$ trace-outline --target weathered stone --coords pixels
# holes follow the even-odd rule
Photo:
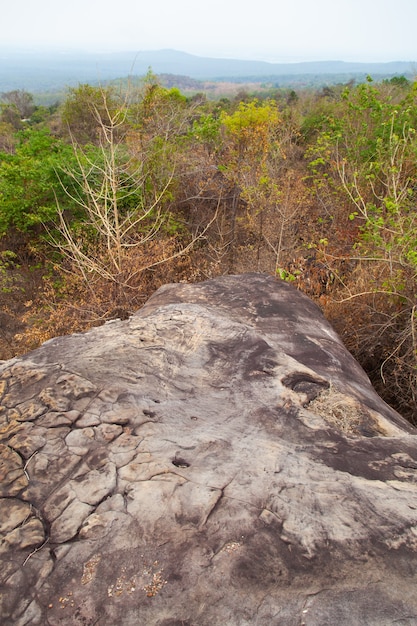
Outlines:
[[[96,390],[96,386],[88,380],[72,373],[65,373],[58,378],[55,384],[63,396],[70,397],[76,399],[94,394]]]
[[[31,512],[30,504],[22,501],[16,498],[0,498],[0,535],[3,535],[20,525],[30,516]]]
[[[22,551],[28,548],[36,547],[42,544],[45,539],[44,529],[41,521],[36,518],[32,517],[17,528],[6,534],[2,537],[0,545],[0,553],[9,553],[18,550]]]
[[[0,432],[0,571],[1,613],[4,624],[33,625],[143,624],[151,626],[208,625],[353,626],[417,625],[417,446],[416,431],[376,395],[366,376],[313,303],[290,286],[263,275],[226,276],[196,285],[177,284],[161,288],[133,318],[51,341],[29,355],[0,364],[1,427]]]
[[[102,423],[100,419],[99,415],[90,413],[91,412],[87,412],[83,414],[77,420],[75,424],[77,428],[82,428],[82,429],[94,426],[97,426]]]
[[[77,499],[82,502],[96,506],[106,497],[112,494],[116,486],[117,474],[115,464],[104,460],[95,467],[90,469],[87,463],[82,465],[75,473],[70,483],[72,489]]]
[[[83,523],[93,510],[93,507],[83,502],[81,502],[74,497],[74,498],[55,520],[51,523],[50,530],[50,541],[55,544],[63,543],[72,539],[76,536]]]
[[[25,459],[29,459],[33,454],[44,446],[46,441],[44,433],[44,429],[39,428],[33,429],[27,429],[23,428],[9,440],[8,445],[15,450]]]
[[[15,418],[22,421],[31,421],[42,415],[47,411],[47,407],[42,403],[36,400],[28,400],[16,406],[19,413],[19,417]]]
[[[28,485],[28,479],[24,470],[22,458],[11,448],[5,445],[0,444],[0,497],[11,497],[19,495],[22,490]]]
[[[80,416],[79,411],[53,412],[49,412],[42,416],[37,420],[37,424],[47,428],[62,426],[70,426],[73,422],[77,421]]]

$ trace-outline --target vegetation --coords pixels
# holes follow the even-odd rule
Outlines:
[[[159,285],[168,281],[198,280],[228,272],[263,271],[292,282],[318,302],[349,348],[365,368],[381,395],[415,424],[417,384],[417,85],[400,76],[377,84],[370,79],[359,85],[351,84],[322,88],[318,91],[271,88],[252,94],[243,91],[231,99],[209,100],[200,93],[186,98],[176,87],[164,86],[150,72],[141,83],[105,86],[80,85],[70,89],[60,107],[35,105],[31,94],[19,90],[2,94],[0,119],[0,359],[29,350],[51,336],[81,330],[115,317],[126,317],[139,307]]]

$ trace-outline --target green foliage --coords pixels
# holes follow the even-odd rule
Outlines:
[[[279,267],[277,268],[276,269],[276,273],[278,277],[282,280],[286,282],[294,282],[298,279],[297,278],[296,274],[294,273],[289,272],[288,270],[284,268]]]
[[[384,79],[383,83],[407,88],[410,86],[410,82],[405,76],[401,75],[402,76],[395,76],[390,79]]]
[[[231,112],[222,111],[220,115],[221,128],[224,139],[220,167],[226,178],[239,187],[242,198],[248,203],[248,218],[252,219],[254,213],[261,211],[269,203],[274,203],[280,195],[274,178],[276,174],[275,165],[277,158],[281,160],[279,133],[281,118],[275,101],[268,101],[260,102],[256,99],[249,102],[240,102],[235,111]]]
[[[184,130],[183,124],[188,115],[183,115],[187,110],[187,98],[176,88],[172,88],[168,89],[159,84],[157,77],[152,72],[148,72],[147,76],[144,78],[142,86],[138,94],[132,99],[137,101],[136,105],[131,106],[130,119],[134,123],[146,133],[158,134],[167,138]]]
[[[363,253],[389,260],[394,263],[416,268],[414,251],[417,240],[417,224],[415,218],[415,209],[417,197],[417,90],[415,86],[403,99],[393,101],[379,88],[367,82],[353,90],[348,89],[344,92],[342,101],[335,107],[334,114],[323,119],[321,129],[309,154],[311,159],[310,166],[317,189],[322,189],[324,184],[331,185],[345,195],[349,203],[348,216],[349,220],[360,219],[360,244]]]
[[[57,172],[71,157],[71,148],[62,141],[52,136],[47,129],[34,130],[29,128],[18,133],[16,137],[18,142],[13,153],[0,153],[0,237],[12,229],[22,232],[42,230],[42,224],[53,221],[56,216],[56,195],[60,193]]]
[[[249,102],[240,102],[236,110],[231,113],[224,111],[220,114],[221,129],[224,137],[221,161],[221,168],[227,178],[235,185],[239,186],[242,196],[253,210],[260,211],[270,202],[275,202],[279,194],[275,179],[276,173],[276,162],[282,160],[283,155],[281,151],[279,130],[281,126],[281,117],[277,107],[276,102],[267,100],[261,103],[256,99]]]
[[[323,198],[330,191],[333,195],[333,203],[339,205],[338,224],[342,230],[344,220],[357,223],[357,238],[349,255],[367,264],[367,285],[360,293],[372,296],[375,309],[375,293],[383,294],[387,302],[383,305],[377,301],[385,320],[380,332],[392,346],[380,367],[381,377],[389,361],[395,374],[396,389],[392,394],[398,398],[407,397],[415,399],[417,386],[417,345],[415,321],[417,294],[417,83],[409,87],[402,81],[379,86],[369,82],[354,89],[346,89],[340,102],[334,108],[333,114],[325,117],[315,142],[308,152],[312,176],[317,194]]]
[[[232,113],[222,112],[220,116],[220,120],[225,130],[226,137],[230,139],[233,144],[236,157],[240,160],[244,157],[254,157],[258,159],[263,159],[270,146],[273,135],[280,121],[280,117],[275,100],[261,102],[255,99],[249,102],[240,102],[236,110]]]
[[[206,146],[210,153],[214,152],[219,147],[220,141],[220,133],[221,123],[220,119],[211,113],[206,114],[202,114],[198,119],[194,120],[189,136]]]

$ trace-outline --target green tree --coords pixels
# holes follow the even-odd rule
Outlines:
[[[17,144],[12,152],[6,152],[0,153],[0,237],[9,234],[13,230],[23,233],[32,233],[32,237],[44,232],[43,224],[53,222],[57,215],[56,200],[56,195],[63,197],[56,172],[71,156],[71,148],[62,141],[52,136],[48,129],[27,129],[18,133],[16,137]]]

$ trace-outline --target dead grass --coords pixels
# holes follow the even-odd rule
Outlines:
[[[319,414],[326,422],[335,427],[346,435],[355,436],[361,435],[360,428],[363,422],[365,416],[363,408],[354,400],[341,392],[333,386],[324,390],[312,401],[308,404],[308,409],[315,413]],[[370,416],[366,416],[368,420]]]

